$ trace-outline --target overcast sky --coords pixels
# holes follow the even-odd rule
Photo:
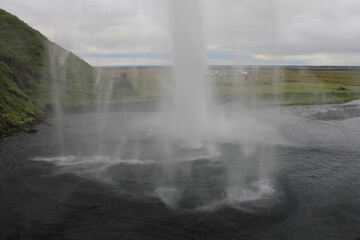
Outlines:
[[[208,64],[278,64],[313,65],[360,65],[360,0],[202,0],[202,8],[203,30],[208,59]],[[14,14],[53,41],[81,57],[94,66],[107,65],[149,65],[168,64],[172,50],[172,36],[171,32],[173,17],[171,5],[171,0],[33,0],[1,0],[0,7]]]

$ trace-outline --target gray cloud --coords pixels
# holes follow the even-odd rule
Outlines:
[[[360,65],[360,46],[357,41],[360,37],[360,0],[319,0],[315,1],[305,0],[300,1],[292,0],[203,0],[203,6],[204,28],[206,43],[209,53],[209,64],[281,64]],[[22,0],[2,0],[2,8],[16,15],[54,41],[77,54],[84,56],[85,60],[94,65],[161,64],[168,62],[166,58],[158,57],[171,51],[172,44],[170,30],[172,21],[171,0],[104,0],[100,1],[90,0],[75,0],[71,1],[61,0],[34,0],[30,1]],[[148,56],[158,56],[153,58],[142,58],[142,53]],[[107,54],[112,57],[106,58]]]

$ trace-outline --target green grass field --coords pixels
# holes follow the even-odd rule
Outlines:
[[[360,68],[352,68],[352,69],[337,67],[332,68],[310,67],[305,67],[302,69],[282,67],[242,67],[241,69],[247,72],[247,75],[235,75],[237,69],[229,67],[211,66],[208,70],[213,73],[217,71],[217,75],[206,74],[204,80],[213,85],[215,98],[222,102],[231,101],[254,101],[262,103],[267,103],[287,105],[298,104],[313,104],[336,103],[345,102],[360,98]],[[115,92],[110,99],[113,102],[133,102],[152,101],[170,93],[172,84],[171,69],[168,67],[113,67],[109,68],[100,68],[100,72],[103,79],[107,79],[118,78],[122,73],[126,73],[128,77],[127,80],[131,85],[134,93],[132,95],[116,92],[116,82],[123,81],[118,79],[112,82],[102,83],[104,90],[111,83]]]

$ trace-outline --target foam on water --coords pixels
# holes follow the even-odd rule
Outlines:
[[[279,194],[273,184],[273,183],[267,180],[260,180],[252,183],[251,186],[253,188],[245,188],[237,186],[228,187],[225,198],[218,200],[202,206],[197,207],[195,210],[208,212],[209,211],[214,211],[226,207],[231,207],[243,211],[249,212],[256,211],[260,211],[264,208],[269,208],[280,204],[283,199],[274,197]],[[266,204],[262,206],[256,203],[264,201]]]
[[[114,165],[120,164],[135,165],[145,165],[157,163],[155,161],[151,160],[128,159],[115,159],[108,156],[92,156],[88,157],[74,156],[70,156],[48,157],[49,158],[43,157],[39,157],[32,159],[35,161],[51,162],[55,164],[60,167],[67,167],[85,165],[89,165],[96,164],[103,165],[108,167]]]
[[[147,166],[157,164],[155,161],[151,160],[129,159],[118,159],[107,156],[90,156],[86,157],[82,156],[77,156],[69,155],[71,156],[47,157],[38,157],[33,159],[33,161],[49,162],[56,166],[55,174],[72,173],[82,177],[99,181],[108,184],[116,184],[115,179],[113,175],[109,173],[111,169],[117,166]]]
[[[154,192],[154,196],[157,197],[169,207],[173,209],[175,209],[178,203],[182,196],[182,194],[178,188],[172,187],[158,187]]]

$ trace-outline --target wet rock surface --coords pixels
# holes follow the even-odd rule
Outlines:
[[[324,121],[333,120],[343,120],[351,118],[360,117],[360,109],[356,108],[347,108],[345,109],[329,110],[325,112],[321,112],[314,114],[310,115],[310,118],[318,120],[326,120]]]

